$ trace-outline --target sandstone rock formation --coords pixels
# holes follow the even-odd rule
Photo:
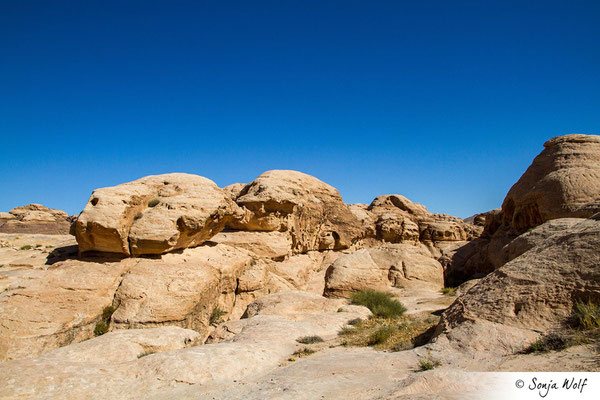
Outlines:
[[[455,303],[444,313],[438,331],[441,335],[439,341],[454,348],[467,346],[474,351],[484,348],[487,353],[511,354],[522,349],[540,334],[559,329],[569,318],[577,301],[587,301],[600,302],[600,254],[597,250],[600,245],[600,214],[593,218],[582,220],[567,220],[562,224],[563,229],[540,240],[533,238],[522,249],[531,248],[485,277],[457,299]],[[561,226],[552,222],[548,222],[536,232],[531,232],[532,236],[537,236]]]
[[[118,253],[126,255],[161,254],[172,250],[196,246],[220,231],[236,212],[237,208],[228,195],[208,179],[195,175],[177,173],[151,176],[116,186],[94,190],[85,208],[79,216],[76,223],[76,236],[81,252],[96,251]]]
[[[66,212],[55,209],[51,209],[39,204],[30,204],[26,206],[14,208],[7,213],[0,213],[0,233],[46,234],[63,235],[69,234],[70,227],[73,219]]]
[[[390,287],[409,288],[414,288],[418,287],[439,290],[444,286],[442,265],[431,257],[431,253],[423,246],[419,247],[407,244],[388,244],[381,246],[363,249],[339,258],[330,266],[325,277],[325,294],[334,297],[347,297],[353,292],[366,289],[374,289],[385,290]]]
[[[262,174],[252,182],[245,186],[236,199],[237,204],[245,210],[243,218],[230,222],[229,227],[239,230],[288,232],[292,241],[292,249],[294,253],[301,253],[313,250],[338,250],[348,248],[354,241],[362,236],[363,227],[344,202],[336,189],[313,177],[296,171],[274,170]]]
[[[449,284],[456,285],[467,279],[481,277],[499,267],[509,260],[508,253],[512,250],[503,248],[508,245],[518,236],[547,221],[562,218],[586,218],[600,211],[600,136],[575,134],[555,137],[547,141],[544,145],[545,149],[536,157],[531,165],[519,180],[509,191],[500,210],[486,213],[485,226],[481,237],[467,244],[456,252],[446,271],[446,278]]]
[[[577,218],[586,218],[592,215],[596,209],[589,210],[587,205],[600,200],[600,136],[575,134],[552,138],[544,144],[545,149],[536,157],[531,165],[515,185],[509,191],[502,205],[502,223],[517,233],[521,233],[544,222],[552,219],[572,217]]]
[[[466,223],[461,219],[447,215],[430,213],[425,206],[413,202],[400,195],[383,195],[373,200],[368,209],[375,217],[376,238],[391,243],[427,241],[435,242],[452,241],[463,241],[470,240],[478,236],[481,230],[477,227]]]

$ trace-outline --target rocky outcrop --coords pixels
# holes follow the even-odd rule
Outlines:
[[[588,218],[595,212],[595,208],[588,205],[600,200],[600,136],[575,134],[555,137],[549,140],[544,144],[545,149],[536,157],[531,165],[515,185],[509,191],[502,205],[502,223],[517,233],[521,233],[546,221],[559,218]]]
[[[244,217],[230,222],[229,227],[238,230],[288,232],[292,241],[292,252],[303,253],[312,250],[338,250],[348,248],[357,239],[363,236],[363,227],[344,202],[336,189],[314,177],[296,171],[280,170],[266,171],[246,186],[237,197],[236,202],[244,210]]]
[[[284,363],[299,346],[295,340],[302,336],[317,335],[327,338],[336,336],[339,329],[353,318],[367,318],[370,313],[365,307],[343,306],[344,301],[327,299],[317,295],[294,292],[288,292],[266,297],[256,306],[251,307],[253,317],[225,323],[220,331],[221,337],[213,339],[216,343],[191,347],[197,338],[192,332],[178,328],[160,328],[118,332],[113,332],[101,337],[53,351],[38,358],[11,361],[0,364],[0,398],[97,398],[101,397],[170,398],[190,398],[202,392],[222,389],[239,381],[259,378]],[[183,392],[192,386],[194,393]]]
[[[87,205],[77,219],[75,230],[80,252],[95,251],[117,253],[128,255],[159,254],[178,249],[196,246],[218,233],[237,211],[237,207],[226,193],[210,180],[196,175],[176,173],[150,176],[131,182],[112,187],[98,189],[93,192]]]
[[[10,272],[0,281],[3,289],[0,293],[0,312],[2,319],[0,326],[0,360],[33,357],[53,349],[92,337],[95,326],[100,319],[104,308],[113,304],[114,294],[121,281],[122,276],[133,264],[135,260],[126,260],[119,262],[87,262],[76,260],[70,260],[56,263],[43,269],[28,269]]]
[[[7,213],[0,213],[0,233],[44,234],[59,235],[65,235],[69,234],[70,227],[74,217],[70,217],[66,212],[55,209],[51,209],[39,204],[28,204],[30,205],[14,208]]]
[[[415,203],[400,195],[383,195],[373,200],[367,210],[374,215],[376,238],[388,242],[397,243],[410,242],[408,243],[427,242],[462,241],[471,240],[478,236],[481,231],[479,227],[466,223],[461,219],[447,215],[431,213],[423,205]]]
[[[453,348],[468,347],[475,353],[479,347],[489,353],[511,354],[522,349],[539,334],[555,330],[563,326],[571,314],[577,301],[600,302],[600,254],[597,250],[600,245],[600,216],[578,222],[570,220],[561,225],[548,223],[536,232],[530,232],[533,237],[523,248],[531,248],[485,277],[461,296],[455,302],[444,314],[438,329],[440,341]],[[559,225],[562,229],[540,241],[541,233],[551,231]]]
[[[512,258],[510,254],[518,244],[507,249],[511,242],[521,235],[547,221],[565,218],[586,218],[600,211],[600,135],[562,135],[548,140],[544,145],[545,149],[540,153],[516,184],[509,191],[500,210],[494,210],[486,213],[485,226],[481,237],[467,244],[456,252],[446,271],[447,283],[451,285],[459,284],[468,279],[481,277],[501,266]]]
[[[367,289],[385,290],[391,287],[404,288],[411,288],[425,287],[431,289],[438,290],[443,287],[443,269],[441,264],[432,257],[430,252],[423,246],[415,246],[407,244],[388,244],[386,245],[359,250],[339,258],[328,268],[325,278],[325,295],[333,297],[348,297],[352,292]]]

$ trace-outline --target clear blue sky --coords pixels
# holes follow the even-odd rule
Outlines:
[[[208,177],[221,186],[236,182],[247,182],[268,169],[296,169],[313,175],[336,187],[347,202],[369,203],[378,194],[400,193],[432,210],[464,217],[499,206],[511,185],[518,179],[549,137],[570,133],[600,134],[600,7],[597,1],[255,1],[1,1],[0,21],[0,211],[34,202],[78,214],[95,188],[114,185],[152,174],[183,171]]]

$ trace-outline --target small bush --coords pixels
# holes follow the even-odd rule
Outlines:
[[[370,309],[375,316],[388,318],[400,316],[406,312],[406,307],[401,303],[392,299],[392,296],[388,293],[368,289],[352,293],[350,298],[353,304],[363,305]]]
[[[221,322],[223,316],[227,314],[227,313],[222,310],[217,306],[215,306],[210,316],[209,321],[209,325],[213,325],[217,324]]]
[[[358,324],[363,321],[361,318],[357,318],[353,319],[349,321],[348,320],[348,325],[352,325],[353,326]]]
[[[148,207],[154,207],[160,203],[160,199],[156,198],[153,199],[148,203]]]
[[[21,246],[19,250],[29,250],[33,248],[33,246],[29,245],[24,245],[22,246]]]
[[[440,361],[433,359],[429,350],[428,351],[428,355],[425,357],[419,359],[419,370],[421,371],[425,371],[433,369],[441,365]]]
[[[102,319],[109,321],[116,309],[112,305],[104,308],[102,314]]]
[[[384,343],[391,337],[395,334],[396,330],[393,326],[382,326],[370,335],[368,339],[368,345],[372,346],[375,345]]]
[[[353,334],[353,333],[357,330],[351,327],[347,326],[345,327],[343,327],[338,333],[339,336],[344,336]]]
[[[570,344],[570,340],[565,336],[555,333],[551,333],[545,336],[544,336],[532,343],[523,351],[525,354],[541,352],[560,351],[566,349]]]
[[[316,351],[306,347],[304,348],[296,351],[291,355],[294,356],[302,357],[310,355],[316,352]]]
[[[343,308],[341,308],[341,307],[337,309],[338,314],[339,312],[343,312],[344,311]]]
[[[4,267],[4,264],[0,264],[0,268]]]
[[[457,288],[455,287],[443,287],[445,288],[441,289],[441,293],[448,296],[455,296],[456,294]]]
[[[143,214],[142,212],[137,212],[134,217],[134,220],[138,220],[138,219],[142,218]]]
[[[577,324],[581,329],[585,330],[589,330],[597,328],[600,328],[600,305],[591,302],[589,299],[587,303],[579,302],[576,303],[575,316]]]
[[[108,332],[109,327],[111,318],[116,309],[112,305],[104,308],[101,316],[101,320],[96,324],[94,331],[94,336],[99,336],[104,334]]]
[[[314,336],[306,336],[296,339],[297,342],[303,344],[311,344],[323,342],[325,341],[319,336],[316,336],[312,335]]]
[[[95,336],[100,336],[108,332],[109,327],[109,323],[103,319],[96,324],[93,334],[94,333]]]

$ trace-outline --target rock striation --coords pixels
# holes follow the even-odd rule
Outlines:
[[[7,213],[0,213],[0,233],[46,234],[57,235],[65,235],[69,234],[70,226],[75,217],[70,217],[66,212],[55,209],[51,209],[39,204],[31,204],[14,208]]]

